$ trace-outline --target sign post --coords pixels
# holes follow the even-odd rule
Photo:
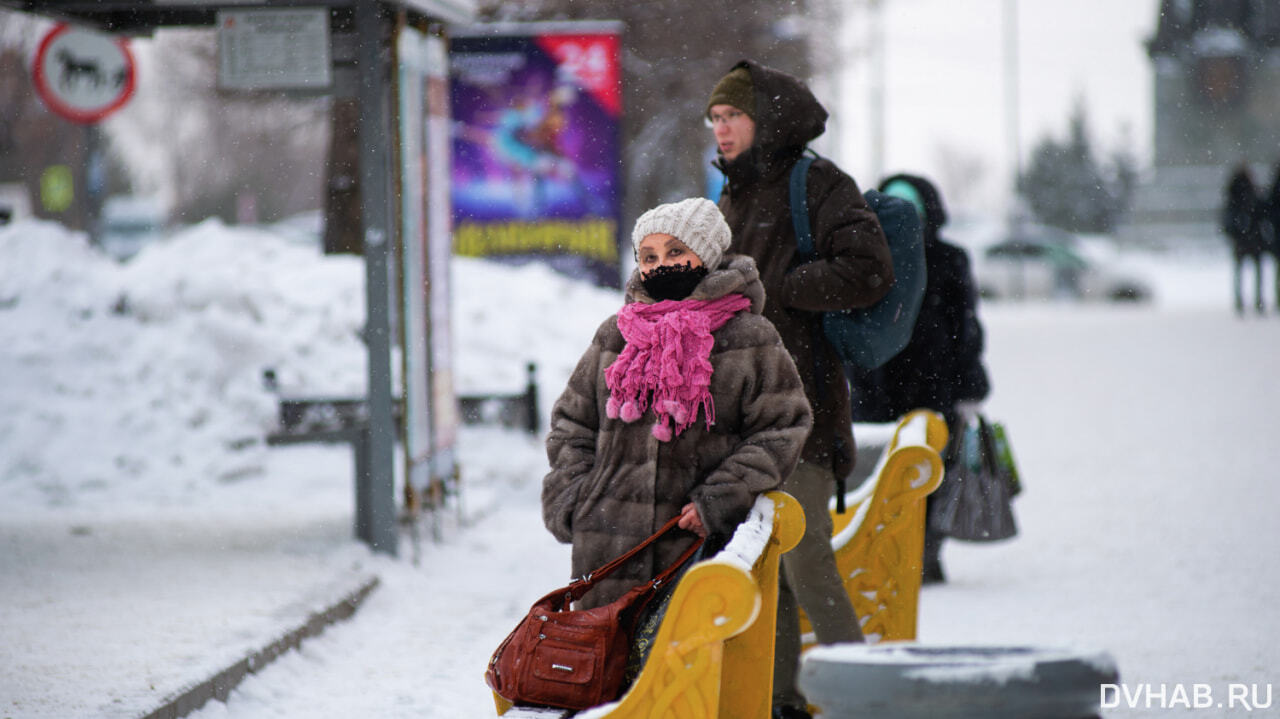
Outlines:
[[[357,535],[377,552],[394,556],[398,553],[395,496],[395,452],[396,430],[393,415],[391,361],[392,352],[390,262],[393,221],[398,215],[393,202],[390,181],[392,171],[390,147],[386,139],[392,132],[392,113],[389,78],[382,72],[368,72],[359,88],[358,97],[361,110],[359,125],[363,236],[366,277],[366,342],[368,349],[368,388],[369,426],[365,440],[369,461],[366,474],[357,477]],[[357,60],[362,68],[386,68],[384,48],[390,25],[379,3],[359,2],[355,8],[354,19],[357,37]]]

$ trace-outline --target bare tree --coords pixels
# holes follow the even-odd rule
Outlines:
[[[324,210],[325,214],[323,247],[326,254],[361,254],[363,246],[361,229],[363,220],[359,182],[359,104],[355,99],[341,98],[334,101],[331,108],[331,128],[324,194]]]
[[[280,92],[230,93],[217,89],[216,33],[206,30],[171,29],[159,31],[145,54],[147,62],[141,69],[139,96],[123,121],[108,124],[111,137],[144,176],[141,183],[169,194],[174,219],[196,221],[212,216],[233,220],[251,206],[256,219],[267,220],[320,206],[328,138],[328,98],[296,98]]]

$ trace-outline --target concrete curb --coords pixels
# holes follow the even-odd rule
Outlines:
[[[301,625],[215,674],[211,677],[169,697],[158,707],[143,715],[138,719],[178,719],[200,708],[212,698],[225,702],[233,689],[249,674],[256,673],[286,652],[299,646],[303,640],[319,634],[328,626],[352,616],[367,597],[379,584],[378,576],[370,576],[361,580],[358,587],[325,609],[312,613]]]

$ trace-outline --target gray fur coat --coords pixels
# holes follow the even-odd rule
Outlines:
[[[690,299],[712,300],[735,292],[746,296],[752,304],[713,333],[711,392],[717,420],[709,430],[701,413],[694,424],[668,442],[659,442],[650,432],[655,418],[651,409],[633,423],[606,417],[605,406],[610,395],[603,374],[625,346],[614,315],[601,324],[553,409],[546,447],[551,469],[542,483],[543,522],[558,540],[572,543],[572,576],[581,576],[632,548],[693,501],[712,535],[726,538],[745,517],[757,494],[775,488],[793,469],[812,424],[812,414],[795,365],[772,324],[761,315],[765,294],[752,258],[731,254],[697,286]],[[695,539],[694,534],[677,529],[588,593],[579,606],[587,608],[606,604],[661,571]],[[627,287],[627,300],[653,303],[634,273]]]

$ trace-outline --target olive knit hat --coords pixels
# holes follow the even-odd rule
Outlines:
[[[672,235],[692,250],[709,270],[716,269],[731,242],[731,231],[716,204],[704,198],[696,197],[658,206],[642,214],[635,224],[632,235],[633,246],[637,253],[642,240],[649,235],[659,233]]]
[[[746,67],[736,67],[722,78],[714,87],[707,105],[707,112],[708,118],[712,106],[723,104],[730,105],[746,113],[752,120],[756,119],[754,91],[749,71]]]

